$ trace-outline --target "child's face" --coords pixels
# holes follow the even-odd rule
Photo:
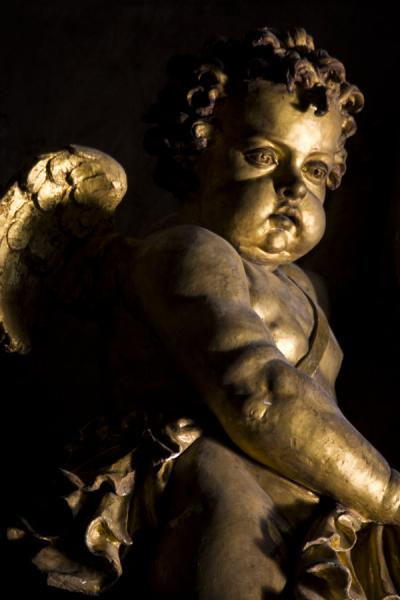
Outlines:
[[[199,192],[193,197],[197,223],[228,239],[243,254],[273,267],[277,265],[295,260],[313,248],[322,237],[325,227],[324,202],[327,178],[334,164],[334,155],[338,151],[341,132],[341,118],[338,108],[333,108],[323,116],[316,116],[314,106],[300,112],[296,94],[289,94],[284,86],[262,81],[255,84],[243,101],[231,97],[216,109],[220,125],[215,140],[202,154],[196,166],[201,185]]]

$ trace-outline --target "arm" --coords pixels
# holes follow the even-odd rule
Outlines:
[[[251,307],[247,280],[240,257],[226,241],[205,229],[183,225],[152,236],[143,243],[133,269],[134,281],[127,282],[127,295],[134,284],[144,308],[171,353],[177,360],[233,441],[251,457],[315,491],[330,496],[373,520],[400,524],[400,479],[383,458],[346,419],[338,408],[319,386],[288,363],[276,347],[266,326]]]

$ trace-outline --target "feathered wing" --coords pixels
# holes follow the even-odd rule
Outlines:
[[[88,293],[90,274],[87,263],[101,256],[106,245],[118,236],[113,226],[113,215],[127,188],[126,175],[122,166],[109,156],[97,150],[78,146],[72,147],[40,156],[32,166],[20,174],[15,182],[7,190],[0,202],[0,322],[3,333],[3,340],[10,351],[25,353],[30,350],[32,330],[46,318],[46,309],[49,302],[71,303]]]
[[[115,231],[113,220],[114,213],[127,188],[125,171],[115,160],[97,150],[75,146],[40,156],[30,167],[22,171],[0,200],[0,325],[3,345],[8,351],[23,354],[30,352],[30,361],[34,360],[38,344],[46,367],[46,385],[65,389],[66,383],[62,365],[51,382],[47,383],[55,363],[65,364],[69,347],[62,353],[66,323],[68,329],[71,319],[76,319],[74,343],[78,348],[84,346],[85,316],[91,317],[98,304],[104,302],[113,284],[108,280],[115,257],[112,248],[124,246],[126,240]],[[130,458],[136,453],[134,448],[125,456],[121,454],[98,469],[92,469],[84,483],[76,474],[60,471],[71,484],[69,492],[63,497],[75,518],[66,541],[42,533],[42,523],[37,524],[35,494],[44,490],[26,490],[28,502],[28,518],[22,515],[21,527],[9,529],[9,539],[16,539],[28,533],[48,544],[35,555],[33,562],[48,575],[48,584],[95,595],[121,574],[120,546],[126,547],[131,543],[125,531],[125,523],[129,509],[134,473]],[[85,400],[82,372],[86,369],[86,362],[76,376],[78,390],[73,389],[74,381],[66,388],[79,396],[78,404]],[[54,332],[51,344],[42,346],[48,330]],[[81,552],[81,546],[86,548],[85,559],[77,560],[73,552]],[[111,485],[100,494],[98,490],[102,482],[110,479]],[[98,395],[95,389],[86,400],[98,404]],[[85,518],[81,514],[89,500],[91,508]],[[59,393],[55,397],[56,411],[61,411]],[[32,513],[35,517],[32,524],[29,513],[32,492],[33,496]],[[78,367],[82,351],[70,364]],[[22,464],[17,470],[21,479],[25,478]],[[49,401],[42,397],[40,403],[47,410]],[[44,466],[38,464],[38,482]],[[70,411],[75,412],[77,403],[71,402]],[[102,448],[99,440],[94,453],[100,452]],[[44,532],[49,515],[44,514]],[[68,552],[64,547],[65,543],[72,544]],[[48,450],[50,454],[58,450],[50,446]],[[97,504],[90,499],[97,494]],[[99,352],[106,352],[108,348],[101,348]],[[104,529],[108,534],[98,535]],[[55,360],[48,356],[55,353]],[[94,359],[89,355],[88,364]]]
[[[54,481],[33,480],[35,490],[25,490],[27,499],[15,526],[8,527],[9,540],[36,539],[40,547],[34,549],[33,563],[47,575],[47,584],[58,588],[90,595],[98,595],[115,583],[123,573],[123,565],[139,530],[152,521],[156,497],[165,485],[172,461],[188,444],[188,426],[167,429],[160,442],[147,427],[137,426],[134,398],[129,398],[130,414],[120,416],[102,412],[101,393],[109,400],[107,382],[108,361],[101,359],[87,385],[84,377],[96,361],[95,354],[107,357],[109,340],[104,330],[112,329],[111,316],[123,297],[120,282],[126,275],[126,256],[128,264],[139,241],[125,238],[114,229],[113,215],[127,188],[125,171],[114,159],[94,149],[72,146],[66,149],[43,155],[21,174],[7,190],[0,203],[0,322],[3,333],[3,343],[11,353],[30,353],[29,359],[44,370],[44,377],[39,376],[40,393],[48,392],[57,412],[62,415],[62,427],[68,429],[62,407],[65,394],[68,413],[88,414],[73,431],[60,464],[57,450],[50,445],[45,454],[57,454],[58,475]],[[89,322],[89,332],[100,330],[100,336],[85,346],[85,322]],[[25,483],[24,460],[17,476]],[[45,468],[40,461],[33,469],[36,474]],[[40,402],[48,411],[49,401],[45,397]],[[45,510],[41,505],[41,495],[46,497]],[[198,428],[194,428],[192,436],[199,436]],[[46,413],[43,420],[52,421]]]

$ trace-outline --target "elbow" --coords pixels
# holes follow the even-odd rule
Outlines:
[[[272,359],[246,379],[236,378],[225,379],[223,393],[219,395],[218,404],[214,403],[213,409],[224,426],[242,431],[255,432],[262,429],[265,435],[270,428],[273,429],[277,415],[277,408],[279,414],[285,411],[285,406],[289,407],[294,399],[298,403],[301,398],[299,380],[301,383],[303,375],[298,375],[297,370],[282,359]]]

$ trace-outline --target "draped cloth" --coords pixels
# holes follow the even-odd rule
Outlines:
[[[367,522],[354,512],[338,505],[335,510],[318,520],[312,527],[302,548],[297,569],[295,592],[296,600],[400,600],[400,527],[390,526]]]
[[[111,587],[123,573],[126,556],[135,544],[137,536],[144,530],[150,531],[157,523],[157,501],[166,486],[175,459],[202,434],[200,429],[190,418],[180,418],[170,423],[144,428],[138,435],[136,422],[134,430],[126,426],[129,415],[112,427],[106,418],[98,418],[82,429],[78,438],[71,443],[68,469],[61,469],[52,490],[52,497],[44,516],[33,506],[28,518],[23,517],[18,526],[9,528],[8,536],[12,541],[28,537],[36,539],[40,548],[34,551],[33,564],[46,574],[48,585],[74,592],[97,596]],[[132,444],[127,451],[127,440]]]
[[[109,445],[112,438],[115,443],[115,435],[106,437],[103,447],[108,447],[101,458],[84,463],[72,471],[62,470],[61,474],[69,484],[70,492],[62,497],[72,517],[59,535],[46,535],[25,521],[25,528],[39,540],[42,546],[33,559],[34,564],[47,575],[48,585],[89,595],[98,595],[112,586],[123,573],[127,555],[141,530],[149,530],[157,524],[157,502],[167,483],[176,458],[201,435],[201,430],[189,419],[182,419],[160,431],[157,438],[150,429],[145,430],[137,445],[107,465],[107,459],[116,449]],[[300,600],[400,600],[400,528],[368,522],[355,512],[337,504],[333,511],[318,517],[306,536],[297,560],[293,598]]]
[[[296,600],[400,600],[400,527],[393,527],[367,522],[355,512],[337,504],[335,510],[318,519],[311,528],[301,550],[296,573],[295,596]],[[325,315],[308,295],[314,310],[314,327],[311,337],[309,351],[296,367],[312,377],[317,374],[319,365],[328,342],[329,328]]]
[[[47,575],[48,585],[89,595],[98,595],[114,584],[123,573],[126,557],[135,545],[138,534],[155,526],[158,522],[157,502],[167,483],[175,461],[203,432],[196,420],[188,417],[139,425],[134,413],[112,427],[106,419],[100,419],[82,431],[78,441],[71,446],[70,465],[60,471],[64,484],[64,491],[59,497],[64,506],[58,532],[47,533],[44,528],[24,518],[22,526],[9,529],[9,538],[16,539],[28,532],[42,544],[33,559],[34,564]],[[400,528],[368,522],[356,513],[338,504],[334,510],[316,519],[303,542],[297,560],[293,589],[290,596],[298,600],[400,600]],[[314,326],[307,355],[296,366],[311,377],[318,376],[318,367],[329,339],[329,327],[323,313],[309,297],[314,313]]]

